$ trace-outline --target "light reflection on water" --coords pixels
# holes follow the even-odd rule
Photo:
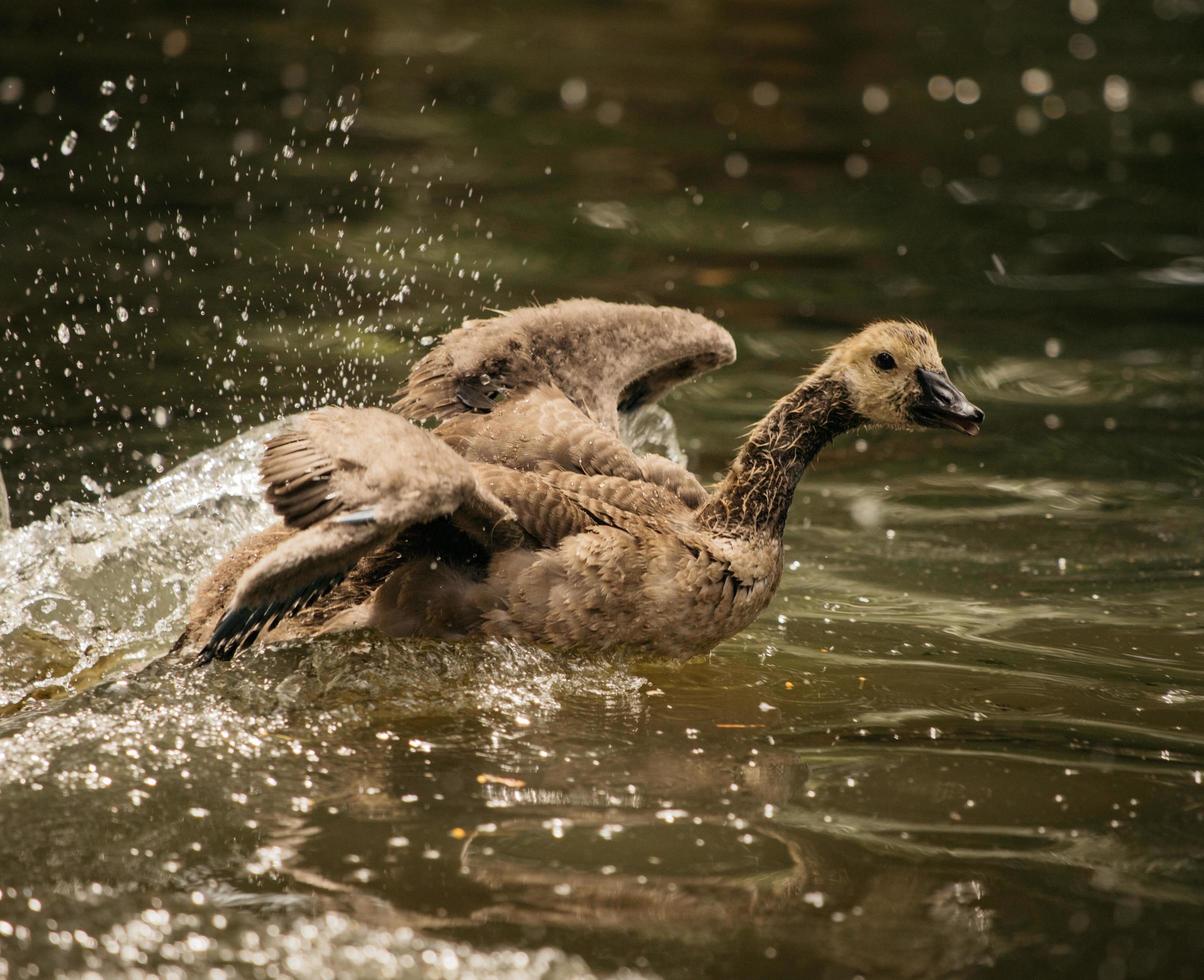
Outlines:
[[[1198,186],[1189,147],[1200,113],[1184,4],[1119,17],[1091,3],[1020,12],[929,3],[899,8],[866,1],[790,8],[389,5],[301,3],[278,22],[197,10],[183,39],[127,10],[135,40],[102,23],[76,47],[72,15],[35,37],[19,3],[6,10],[0,102],[13,147],[2,151],[3,466],[17,526],[0,540],[0,959],[10,972],[195,973],[204,966],[253,973],[563,977],[618,971],[676,976],[1187,976],[1198,970],[1204,809],[1200,397]],[[327,399],[384,403],[416,351],[465,313],[526,302],[582,294],[699,306],[733,329],[741,361],[668,402],[633,425],[632,439],[688,459],[705,479],[721,469],[745,427],[833,342],[861,321],[892,313],[932,321],[954,375],[989,414],[983,437],[863,433],[832,446],[798,492],[780,596],[763,618],[705,660],[683,664],[565,660],[523,646],[402,643],[365,635],[252,652],[233,665],[194,675],[159,657],[179,631],[190,590],[234,540],[270,520],[254,484],[257,447],[277,416]],[[1037,66],[1053,90],[1032,95],[1020,72]]]

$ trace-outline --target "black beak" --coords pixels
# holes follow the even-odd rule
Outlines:
[[[939,427],[955,429],[972,436],[977,435],[985,416],[983,412],[969,401],[965,396],[950,380],[944,372],[939,373],[917,368],[916,373],[921,392],[920,397],[910,410],[911,419],[919,424],[928,427]]]

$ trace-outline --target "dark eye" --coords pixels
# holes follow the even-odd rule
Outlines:
[[[885,371],[893,370],[896,366],[895,358],[888,352],[882,351],[875,354],[872,359],[874,365],[879,369]]]

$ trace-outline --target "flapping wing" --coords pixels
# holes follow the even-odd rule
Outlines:
[[[399,391],[394,410],[410,419],[447,419],[463,413],[491,413],[498,404],[542,386],[553,385],[590,419],[617,434],[619,415],[652,402],[679,383],[734,361],[736,349],[728,332],[703,316],[681,309],[577,299],[510,311],[491,319],[469,321],[453,331],[415,365],[405,386]]]
[[[446,517],[487,548],[501,550],[525,539],[511,509],[481,483],[471,464],[436,437],[393,414],[379,409],[328,408],[304,416],[297,427],[269,441],[260,465],[268,500],[289,526],[298,529],[252,565],[241,576],[229,606],[199,656],[198,664],[231,657],[238,649],[253,642],[259,632],[318,600],[336,586],[362,557],[389,541],[406,528]]]

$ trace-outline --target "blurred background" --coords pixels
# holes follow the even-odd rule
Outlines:
[[[8,4],[1,15],[0,282],[3,462],[17,524],[45,515],[53,502],[134,487],[188,455],[258,421],[327,400],[383,401],[428,339],[479,311],[576,295],[686,305],[719,318],[738,335],[744,359],[782,359],[785,376],[803,372],[820,346],[870,318],[907,315],[930,322],[951,354],[983,367],[999,356],[1091,360],[1116,344],[1169,351],[1179,369],[1197,369],[1202,254],[1199,173],[1204,92],[1200,6],[1193,0],[879,4],[875,2],[407,3],[297,1],[281,5],[65,2]],[[1086,380],[1115,396],[1135,381],[1105,361],[1065,379],[1049,364],[1029,378],[992,377],[1006,399],[1038,395],[1036,411],[993,417],[992,439],[1032,446],[1031,472],[1055,467],[1068,432],[1044,424],[1049,414],[1070,428],[1102,475],[1164,465],[1163,447],[1110,452],[1119,440],[1081,417]],[[726,383],[774,395],[782,383],[753,370]],[[1159,437],[1187,426],[1183,413],[1156,413]],[[705,469],[721,466],[729,443],[721,432]]]
[[[1204,960],[1204,653],[1200,633],[1204,380],[1204,9],[1199,0],[558,0],[281,0],[273,4],[163,0],[7,0],[0,12],[0,456],[15,528],[0,545],[0,848],[0,963],[13,973],[195,969],[379,974],[904,977],[964,976],[1193,977]],[[933,326],[954,379],[988,413],[983,435],[863,433],[832,446],[798,492],[781,595],[762,620],[701,663],[572,666],[531,650],[465,652],[366,639],[250,658],[205,680],[129,671],[161,655],[179,628],[190,591],[237,535],[265,523],[253,474],[257,435],[197,458],[236,434],[316,404],[386,404],[413,360],[466,315],[578,295],[687,306],[720,320],[737,338],[738,364],[666,400],[691,467],[708,480],[724,467],[743,431],[835,341],[872,318],[913,317]]]

